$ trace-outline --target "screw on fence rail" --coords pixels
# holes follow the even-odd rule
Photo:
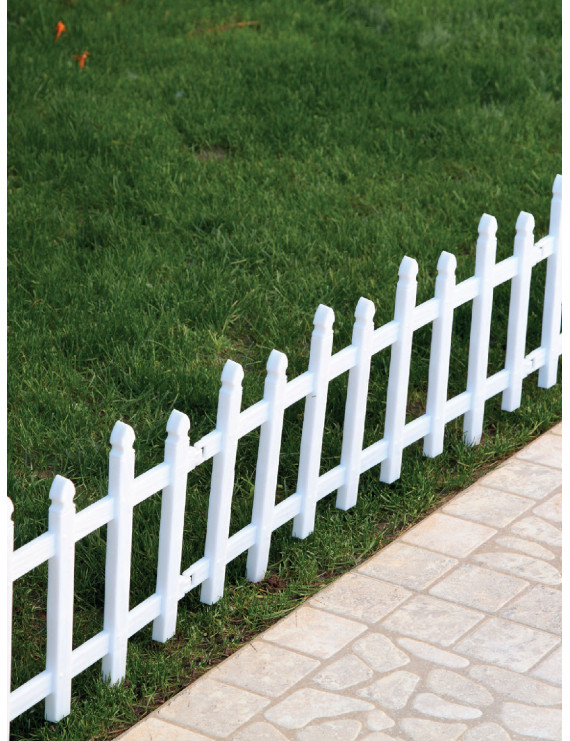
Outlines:
[[[560,257],[562,226],[562,176],[557,174],[553,186],[553,196],[551,204],[549,233],[554,239],[554,251],[547,259],[547,265],[545,286],[541,346],[545,348],[545,363],[539,371],[538,380],[538,386],[542,388],[548,388],[556,384],[558,369],[558,360],[561,351],[560,334],[562,314],[561,309],[561,278],[562,274]]]
[[[239,422],[242,394],[243,367],[228,359],[222,373],[222,385],[219,395],[216,430],[221,433],[222,439],[219,453],[214,456],[211,483],[205,549],[205,555],[209,560],[209,576],[202,584],[200,598],[205,604],[213,604],[223,595],[226,565],[226,548],[229,535],[232,499],[235,474],[235,465],[238,441]]]
[[[6,589],[2,591],[6,596],[6,644],[5,648],[6,654],[5,677],[2,695],[3,710],[5,710],[6,728],[6,739],[9,739],[10,720],[9,701],[11,686],[11,659],[12,637],[12,601],[13,597],[12,564],[14,540],[14,523],[12,517],[14,509],[13,504],[9,497],[6,497],[5,513],[6,519],[6,563],[2,573],[5,575]]]
[[[48,530],[53,534],[55,543],[55,553],[48,562],[46,670],[51,673],[52,683],[52,691],[45,699],[45,718],[50,721],[57,721],[69,714],[71,705],[73,612],[75,543],[74,532],[75,506],[73,500],[75,493],[75,488],[72,482],[59,475],[54,478],[50,491],[49,525]]]
[[[163,490],[161,507],[156,592],[161,597],[160,613],[153,623],[152,639],[163,642],[174,635],[176,628],[180,583],[180,578],[187,482],[190,446],[188,434],[190,429],[190,419],[184,414],[174,409],[170,416],[167,425],[164,460],[169,467],[169,483]]]
[[[533,264],[534,229],[535,223],[534,217],[529,213],[521,212],[516,223],[516,234],[514,242],[514,256],[517,262],[516,274],[512,277],[509,311],[505,368],[509,374],[507,387],[502,395],[502,409],[506,411],[513,411],[520,406],[524,373],[524,363],[529,304],[531,275]]]
[[[109,635],[108,653],[102,658],[102,676],[114,684],[125,677],[127,652],[131,557],[135,455],[133,447],[135,436],[133,429],[125,423],[118,421],[113,428],[110,440],[112,446],[109,456],[109,482],[108,495],[114,499],[113,519],[107,524],[107,543],[105,577],[104,631]]]
[[[343,430],[343,435],[340,464],[345,468],[343,484],[339,487],[336,500],[337,509],[347,510],[356,504],[360,474],[360,467],[364,435],[368,389],[373,346],[375,305],[371,300],[361,297],[356,307],[352,338],[352,343],[356,348],[356,363],[349,371]]]
[[[287,356],[276,350],[272,350],[267,363],[267,373],[264,390],[264,398],[269,405],[267,421],[261,425],[255,482],[252,521],[256,528],[255,544],[249,549],[246,568],[247,578],[254,583],[264,578],[267,569],[272,531],[272,520],[274,509],[278,473],[287,380],[286,373],[288,362]]]
[[[297,492],[301,497],[301,506],[299,514],[295,516],[293,523],[293,537],[306,538],[314,529],[318,488],[318,483],[329,380],[329,365],[332,352],[334,313],[331,308],[321,304],[317,309],[313,322],[314,328],[312,335],[309,364],[309,372],[313,374],[312,392],[306,397],[300,452],[297,486]]]
[[[424,441],[423,451],[426,456],[435,457],[443,451],[444,433],[446,420],[445,409],[447,398],[454,306],[457,261],[455,255],[442,251],[437,265],[438,271],[435,286],[435,296],[438,301],[438,314],[433,322],[426,406],[426,413],[430,419],[430,430]]]
[[[463,433],[466,444],[473,445],[479,443],[482,432],[486,393],[486,387],[493,298],[493,272],[495,263],[497,242],[496,238],[497,222],[494,216],[484,214],[479,223],[479,237],[477,241],[475,271],[475,276],[478,282],[477,294],[473,300],[468,366],[467,391],[470,395],[469,408],[464,417]]]
[[[384,434],[388,447],[387,458],[381,463],[380,481],[391,484],[400,476],[407,400],[413,333],[413,317],[416,299],[418,264],[415,260],[406,256],[402,260],[399,270],[399,280],[397,285],[394,318],[398,322],[397,339],[392,345],[388,384]]]

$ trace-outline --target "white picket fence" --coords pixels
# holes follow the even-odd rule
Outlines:
[[[102,673],[113,684],[125,678],[128,638],[153,621],[153,639],[164,642],[175,634],[179,599],[201,584],[201,601],[211,605],[223,595],[226,565],[247,550],[247,578],[254,582],[265,578],[272,532],[292,519],[294,537],[305,538],[314,530],[317,501],[337,490],[336,506],[345,511],[356,504],[360,474],[381,463],[380,480],[391,484],[400,476],[403,448],[423,438],[425,455],[436,456],[442,451],[445,424],[464,414],[464,440],[471,445],[481,440],[485,401],[502,392],[502,409],[512,411],[520,405],[523,378],[538,369],[538,387],[547,388],[556,383],[561,344],[561,268],[559,259],[562,179],[559,174],[554,182],[549,235],[534,243],[534,217],[522,211],[517,221],[513,256],[496,264],[496,218],[485,214],[480,220],[474,277],[455,283],[456,257],[443,251],[439,260],[434,298],[416,306],[417,262],[405,256],[400,266],[393,321],[374,329],[374,303],[362,297],[357,304],[351,345],[332,355],[334,312],[321,304],[315,314],[308,371],[292,380],[286,379],[287,357],[274,349],[269,357],[263,399],[241,412],[243,369],[229,359],[222,372],[216,428],[192,446],[189,441],[189,418],[175,410],[168,419],[164,462],[135,478],[134,430],[128,425],[117,421],[111,435],[108,496],[76,513],[73,482],[56,475],[51,487],[48,531],[13,552],[12,501],[6,500],[8,559],[8,722],[45,698],[45,718],[55,722],[70,713],[72,678],[102,658]],[[46,669],[10,693],[11,611],[13,581],[48,560],[47,639]],[[107,525],[104,629],[73,650],[74,560],[76,542]],[[162,490],[162,496],[156,592],[129,610],[131,549],[134,506]],[[211,457],[213,464],[204,556],[181,573],[184,517],[188,474]],[[229,538],[230,518],[238,440],[259,426],[260,435],[251,523]],[[276,490],[284,410],[302,399],[306,399],[296,492],[276,505]],[[328,386],[332,379],[349,372],[340,465],[319,476]],[[383,438],[363,450],[366,407],[372,355],[392,346]],[[433,322],[426,413],[410,422],[405,422],[413,331]],[[466,391],[447,399],[454,309],[472,300],[473,304]],[[510,280],[511,286],[505,368],[488,378],[487,373],[494,287]],[[547,259],[541,346],[525,355],[525,347],[532,267]]]

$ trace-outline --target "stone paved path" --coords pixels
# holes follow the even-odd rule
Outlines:
[[[122,741],[205,741],[213,738],[246,741],[518,741],[525,739],[561,739],[561,424],[544,435],[351,572],[333,583],[120,737]]]

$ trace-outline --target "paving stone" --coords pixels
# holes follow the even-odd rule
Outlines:
[[[404,718],[400,723],[401,728],[408,734],[413,741],[457,741],[468,727],[462,723],[444,723],[428,720],[409,717],[411,718]]]
[[[383,549],[375,556],[364,564],[357,570],[361,573],[366,574],[417,590],[422,590],[458,563],[456,559],[438,555],[426,550],[407,545],[398,541]]]
[[[511,622],[497,618],[490,618],[456,645],[455,650],[486,662],[519,672],[526,672],[533,666],[547,653],[559,643],[559,639],[553,635]]]
[[[438,513],[434,513],[407,532],[401,537],[403,541],[413,545],[430,549],[449,556],[462,558],[466,556],[495,534],[496,530],[485,525],[480,524]]]
[[[554,633],[561,634],[562,606],[562,596],[560,590],[554,589],[541,585],[535,585],[501,612],[501,616],[508,619]]]
[[[544,560],[553,560],[555,557],[554,553],[537,543],[517,537],[506,536],[497,538],[493,543],[502,547],[521,552],[528,555]]]
[[[561,649],[558,649],[549,656],[532,670],[532,676],[542,679],[557,685],[561,685],[561,678],[562,660]]]
[[[225,661],[214,670],[215,674],[213,678],[239,686],[270,697],[276,697],[292,687],[305,676],[320,666],[320,662],[262,641],[256,641],[245,647]]]
[[[127,732],[121,735],[121,741],[210,741],[210,739],[202,735],[185,728],[160,720],[153,716],[146,718]]]
[[[334,717],[348,713],[365,711],[375,709],[371,703],[345,696],[313,689],[301,689],[296,691],[277,704],[269,708],[264,714],[266,719],[282,728],[291,729],[300,729],[317,719]]]
[[[405,671],[396,671],[357,691],[357,695],[366,699],[370,699],[381,706],[388,709],[397,710],[403,708],[408,701],[420,679],[418,675]]]
[[[543,561],[523,554],[499,551],[490,553],[478,553],[473,555],[472,559],[477,562],[495,569],[528,579],[532,581],[537,581],[549,585],[557,585],[561,583],[561,574],[553,565]]]
[[[561,436],[554,435],[546,433],[517,453],[515,457],[524,460],[561,469],[562,465],[562,441]]]
[[[511,737],[502,727],[495,723],[490,722],[488,723],[484,723],[468,730],[461,740],[462,741],[511,741]]]
[[[413,705],[414,709],[424,714],[443,719],[454,720],[467,720],[481,717],[482,713],[479,709],[450,702],[441,698],[434,694],[430,693],[419,693],[414,699]]]
[[[285,736],[273,726],[266,722],[256,722],[243,728],[236,734],[231,736],[231,741],[287,741],[287,737]]]
[[[562,435],[562,422],[559,423],[549,430],[549,433],[553,434]]]
[[[312,606],[370,623],[376,622],[386,615],[407,599],[411,592],[403,587],[352,572],[345,575],[310,600]]]
[[[540,517],[555,523],[562,523],[562,497],[561,493],[559,493],[544,502],[533,509],[533,513]]]
[[[405,665],[409,663],[410,659],[404,652],[397,648],[391,640],[382,634],[370,633],[354,643],[352,650],[360,657],[376,672],[387,672]]]
[[[402,648],[420,659],[451,668],[463,668],[469,665],[469,660],[462,656],[434,647],[431,644],[409,638],[398,638],[397,641]]]
[[[366,719],[366,725],[369,730],[378,731],[393,727],[396,723],[387,714],[380,710],[375,710],[367,714]]]
[[[528,586],[529,582],[470,564],[466,564],[455,569],[448,575],[429,590],[430,594],[488,612],[494,612]]]
[[[446,513],[496,527],[504,527],[532,506],[533,501],[519,496],[476,484],[470,488],[463,494],[455,498],[442,509]]]
[[[511,530],[513,534],[543,543],[548,546],[561,547],[562,544],[561,533],[559,529],[541,518],[531,515],[518,521],[511,526]]]
[[[319,658],[329,658],[359,635],[366,630],[366,625],[326,612],[303,605],[263,634],[263,639]]]
[[[482,619],[484,615],[469,608],[464,607],[426,595],[418,595],[405,603],[381,623],[382,627],[410,637],[436,644],[442,647],[447,648]]]
[[[371,678],[375,675],[368,665],[360,659],[352,654],[348,654],[330,664],[326,665],[323,670],[313,677],[312,681],[324,689],[333,691],[342,690]]]
[[[330,721],[317,725],[312,725],[307,728],[297,732],[295,737],[297,741],[354,741],[357,737],[362,726],[357,720],[346,719]]]
[[[541,500],[556,489],[560,484],[560,471],[511,458],[506,464],[495,470],[482,479],[480,483],[486,487],[496,488],[536,500]]]
[[[363,737],[361,741],[405,741],[400,736],[396,737],[382,732],[373,732]]]
[[[487,706],[493,703],[494,699],[487,689],[481,685],[456,672],[438,668],[431,671],[427,678],[427,686],[432,690],[438,694],[447,696],[477,706]]]
[[[237,729],[270,703],[268,699],[245,690],[220,683],[205,676],[180,693],[170,702],[157,711],[157,717],[216,736],[224,738]]]
[[[501,717],[505,725],[514,732],[540,739],[546,739],[550,741],[561,741],[561,711],[557,709],[543,708],[516,703],[504,703],[501,713]]]
[[[469,675],[491,689],[496,693],[503,695],[510,699],[533,705],[547,706],[559,704],[562,699],[560,688],[551,686],[532,678],[499,667],[486,665],[480,665],[469,668]]]

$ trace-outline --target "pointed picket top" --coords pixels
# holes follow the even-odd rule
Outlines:
[[[335,317],[333,309],[322,304],[320,304],[316,311],[313,322],[314,326],[324,330],[331,330],[335,320]]]
[[[240,364],[228,359],[224,367],[221,378],[222,386],[235,387],[240,385],[244,376],[244,370]]]
[[[521,211],[518,217],[516,224],[516,228],[517,234],[531,234],[534,232],[535,222],[534,216],[532,214],[522,211]]]
[[[110,441],[113,449],[117,449],[121,451],[126,451],[133,446],[135,439],[135,433],[132,427],[121,421],[117,421],[114,426],[111,434]]]
[[[414,281],[416,279],[418,272],[418,264],[416,260],[407,256],[404,256],[399,267],[398,273],[400,281],[407,283]]]
[[[439,274],[448,277],[455,275],[456,270],[457,266],[457,261],[456,256],[443,250],[441,254],[437,264],[437,269]]]
[[[168,420],[166,428],[169,437],[180,439],[188,435],[190,428],[190,421],[187,415],[177,410],[173,410]]]
[[[489,237],[495,237],[498,227],[496,218],[494,216],[484,213],[481,218],[478,227],[478,231],[479,235]]]
[[[286,355],[275,349],[270,354],[267,363],[266,368],[268,375],[280,376],[285,374],[288,366],[288,359]]]
[[[558,196],[561,197],[562,195],[562,176],[561,174],[557,174],[554,181],[552,192],[554,196]]]
[[[75,494],[75,486],[70,480],[60,475],[56,475],[50,489],[49,496],[53,504],[55,504],[64,507],[72,505]]]
[[[355,310],[354,315],[357,321],[368,322],[372,321],[375,314],[376,309],[374,304],[371,300],[361,297],[359,300]]]

